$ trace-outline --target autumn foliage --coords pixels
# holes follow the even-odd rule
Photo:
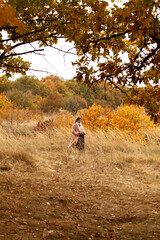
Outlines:
[[[6,120],[10,122],[11,123],[15,122],[20,123],[27,121],[40,120],[42,117],[40,113],[32,111],[29,109],[28,108],[24,109],[19,109],[14,107],[13,103],[9,100],[7,98],[4,94],[0,94],[0,120]]]
[[[85,108],[79,111],[78,116],[82,117],[83,123],[85,127],[91,130],[101,129],[102,130],[114,129],[118,129],[127,133],[136,133],[146,129],[150,129],[154,127],[154,123],[146,113],[144,107],[140,107],[133,105],[122,105],[114,109],[110,106],[103,107],[99,105],[94,104],[88,108]],[[19,108],[14,107],[13,103],[9,100],[7,98],[4,94],[0,94],[0,119],[3,120],[5,119],[11,122],[15,121],[19,123],[26,121],[37,120],[39,121],[36,127],[36,130],[41,131],[45,130],[49,128],[71,127],[74,121],[74,117],[71,113],[66,111],[54,112],[52,119],[46,120],[43,121],[40,112],[34,111],[27,108],[17,109]]]
[[[113,114],[113,113],[110,108],[103,108],[103,107],[99,105],[93,104],[92,106],[87,109],[82,110],[80,116],[82,117],[84,125],[88,128],[91,129],[105,129],[110,126],[110,120],[109,120]]]
[[[7,118],[9,109],[11,109],[12,105],[11,100],[10,102],[4,94],[0,94],[0,119],[3,120],[1,119],[6,119]]]
[[[127,105],[122,106],[118,107],[116,111],[114,111],[109,108],[103,108],[102,106],[94,105],[89,108],[90,109],[85,109],[81,112],[80,116],[82,117],[84,125],[88,128],[91,129],[101,129],[105,130],[110,129],[118,129],[126,132],[127,133],[135,133],[139,131],[140,130],[150,129],[154,127],[154,123],[151,120],[149,116],[147,116],[143,107],[139,107],[132,105],[129,106]]]
[[[134,105],[124,105],[126,106],[121,106],[117,108],[117,112],[113,115],[112,122],[112,126],[115,128],[126,131],[131,133],[134,132],[138,132],[139,130],[143,130],[150,129],[154,127],[154,125],[153,120],[152,122],[150,118],[145,112],[144,107],[138,107]]]
[[[147,130],[154,130],[155,126],[153,122],[150,118],[145,112],[143,107],[139,107],[132,105],[130,106],[126,105],[118,107],[116,111],[107,106],[104,108],[99,105],[94,104],[87,109],[84,109],[80,111],[78,116],[82,117],[82,121],[85,128],[92,131],[96,130],[100,130],[104,131],[113,130],[120,133],[121,132],[128,134],[133,137],[137,140],[143,140],[143,132]],[[47,120],[38,122],[37,126],[36,126],[35,130],[40,132],[44,132],[48,130],[53,130],[59,128],[70,128],[74,122],[75,116],[68,112],[63,112],[54,114],[52,119]]]

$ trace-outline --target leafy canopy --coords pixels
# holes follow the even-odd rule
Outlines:
[[[129,0],[120,7],[115,4],[111,8],[107,1],[92,0],[76,1],[67,0],[69,1],[65,1],[66,7],[59,11],[59,17],[65,19],[68,24],[64,25],[66,38],[70,41],[74,41],[79,59],[75,64],[77,65],[77,79],[90,85],[91,84],[103,81],[109,82],[113,86],[117,88],[121,86],[127,86],[131,89],[128,95],[132,102],[144,105],[148,112],[156,121],[159,113],[160,91],[159,85],[160,73],[160,6],[158,0]],[[138,88],[140,84],[147,89],[147,93]],[[62,6],[59,2],[59,8]],[[148,94],[151,98],[147,98]],[[149,100],[146,102],[146,98]],[[150,105],[152,106],[150,110]]]
[[[144,103],[143,99],[139,97],[139,89],[135,86],[142,84],[148,89],[147,94],[150,94],[150,82],[152,82],[152,88],[151,93],[154,93],[154,105],[156,106],[160,99],[160,91],[159,87],[160,71],[160,6],[158,0],[128,0],[119,7],[114,3],[111,8],[107,1],[97,0],[59,0],[55,1],[51,0],[8,0],[4,1],[0,0],[0,13],[2,17],[0,21],[0,67],[8,75],[12,72],[18,72],[25,73],[31,65],[27,62],[24,62],[20,56],[24,54],[16,52],[17,48],[28,43],[37,42],[41,48],[28,51],[29,52],[40,52],[44,46],[51,46],[57,43],[58,38],[64,38],[70,42],[74,42],[79,60],[75,63],[77,66],[77,79],[90,85],[96,82],[107,81],[113,86],[118,87],[127,85],[132,89],[130,98],[133,94],[137,96],[134,101]],[[153,119],[158,113],[157,107],[152,107],[153,111]],[[4,30],[7,34],[4,38]],[[149,104],[144,107],[148,108]]]

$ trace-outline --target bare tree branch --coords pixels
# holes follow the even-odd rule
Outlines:
[[[157,47],[144,58],[139,66],[132,65],[128,65],[128,68],[135,68],[136,69],[135,72],[141,69],[148,60],[160,49],[160,45],[157,46]]]
[[[66,51],[63,50],[51,45],[44,42],[46,45],[47,46],[59,51],[64,53],[67,54],[71,54],[77,56],[77,54],[75,53],[69,52],[70,49]]]
[[[1,57],[0,55],[0,60],[10,57],[22,55],[30,53],[36,53],[34,52],[44,51],[44,49],[36,49],[38,50],[34,50],[21,53],[17,53],[3,56]]]
[[[160,45],[158,45],[153,51],[144,58],[140,65],[140,67],[139,65],[137,69],[141,69],[147,61],[148,60],[160,49]]]
[[[24,34],[20,34],[22,35],[15,36],[11,38],[0,40],[1,43],[4,42],[12,41],[18,39],[19,39],[26,36],[33,35],[33,34],[41,32],[47,29],[47,27],[37,30],[35,30],[35,31]]]
[[[26,44],[27,43],[22,42],[20,43],[18,43],[12,46],[10,49],[11,50],[15,48]]]
[[[108,80],[111,84],[112,85],[116,88],[118,89],[124,94],[131,100],[137,104],[139,103],[133,99],[132,98],[132,97],[127,94],[127,92],[122,89],[121,90],[121,86],[120,88],[114,81],[113,82],[111,78],[115,75],[112,74],[109,74],[109,75],[105,77],[104,81],[107,82]],[[92,82],[93,85],[94,83],[99,81],[103,79],[98,79]]]
[[[29,70],[38,72],[51,73],[49,71],[41,70],[29,68],[23,67],[14,66],[4,63],[0,63],[3,67],[4,66],[16,69],[24,69],[29,71]]]
[[[95,47],[96,46],[98,42],[105,40],[109,40],[113,38],[120,37],[118,36],[126,35],[124,34],[131,32],[128,30],[121,33],[115,34],[114,34],[109,37],[105,37],[97,39],[98,40],[93,40],[89,41],[86,47],[82,47],[86,50],[84,51],[87,52],[90,44],[93,43],[95,43]]]

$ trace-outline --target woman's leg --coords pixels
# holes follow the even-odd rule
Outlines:
[[[84,148],[84,135],[82,134],[80,134],[77,144],[78,145],[76,145],[79,150],[83,150]]]

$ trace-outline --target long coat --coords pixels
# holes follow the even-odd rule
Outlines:
[[[79,137],[79,132],[80,134],[78,127],[76,123],[72,126],[72,133],[74,137],[73,138],[68,147],[71,147],[76,145],[78,141]]]

